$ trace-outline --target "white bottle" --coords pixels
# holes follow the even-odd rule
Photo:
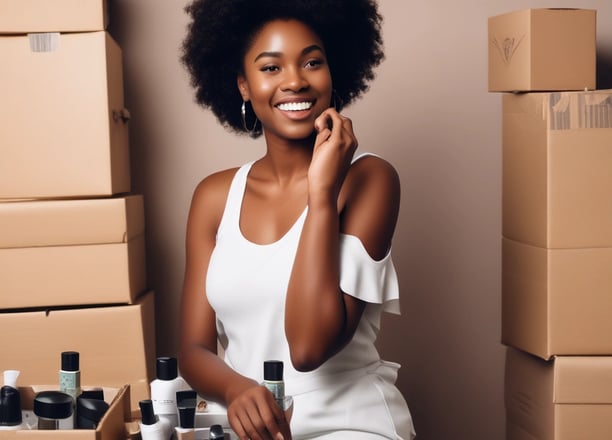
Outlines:
[[[159,420],[158,418],[154,413],[152,401],[148,399],[146,400],[141,400],[139,404],[141,412],[140,433],[143,440],[169,440],[171,433],[168,424]]]
[[[182,377],[178,375],[178,370],[177,359],[173,357],[158,357],[156,364],[156,374],[157,378],[151,382],[150,386],[151,390],[151,398],[155,415],[161,420],[167,422],[173,431],[178,425],[178,412],[176,398],[176,391],[190,390],[191,388]]]

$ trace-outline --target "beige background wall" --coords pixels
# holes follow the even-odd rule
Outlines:
[[[504,348],[500,345],[501,124],[501,95],[487,93],[487,17],[527,7],[578,7],[598,9],[599,88],[612,88],[612,3],[608,0],[552,1],[532,0],[380,0],[387,56],[369,93],[346,112],[353,118],[362,149],[379,153],[396,165],[403,183],[401,216],[394,244],[394,258],[402,285],[403,317],[386,319],[379,346],[385,357],[403,364],[398,383],[410,405],[421,440],[495,440],[504,438],[503,387]],[[178,306],[182,279],[185,223],[192,190],[200,179],[217,169],[239,165],[257,157],[264,151],[261,142],[225,133],[210,114],[195,106],[185,72],[178,62],[178,48],[184,35],[186,17],[182,10],[187,0],[115,0],[111,2],[111,33],[123,48],[126,97],[132,115],[131,134],[133,190],[145,195],[149,281],[157,293],[157,344],[159,356],[176,354]]]

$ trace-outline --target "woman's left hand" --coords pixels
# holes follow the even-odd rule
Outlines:
[[[314,125],[317,132],[313,154],[308,173],[309,191],[309,196],[328,195],[337,197],[358,145],[358,142],[353,130],[352,121],[347,117],[340,114],[333,108],[328,108],[315,121]]]

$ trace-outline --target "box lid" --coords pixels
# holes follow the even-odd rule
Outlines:
[[[108,9],[106,0],[0,0],[0,34],[16,34],[46,32],[80,32],[105,30],[108,24]]]
[[[578,404],[582,403],[595,404],[612,404],[612,356],[559,356],[553,358],[554,366],[554,391],[553,402],[560,404]]]
[[[136,236],[144,233],[144,207],[143,196],[135,194],[121,197],[93,199],[48,200],[12,201],[0,203],[0,248],[14,248],[112,243],[124,243]]]

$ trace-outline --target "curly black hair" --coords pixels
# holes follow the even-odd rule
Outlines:
[[[194,0],[184,8],[191,19],[182,46],[181,60],[190,74],[191,85],[195,88],[197,104],[212,110],[221,124],[230,130],[243,134],[247,132],[243,126],[240,110],[242,99],[236,84],[237,75],[243,71],[243,59],[253,38],[266,23],[275,19],[295,19],[308,25],[322,39],[328,60],[336,98],[336,108],[340,110],[360,96],[369,88],[369,82],[374,79],[374,68],[382,62],[384,55],[381,27],[382,19],[375,0]],[[251,135],[257,137],[262,134],[259,124]]]

